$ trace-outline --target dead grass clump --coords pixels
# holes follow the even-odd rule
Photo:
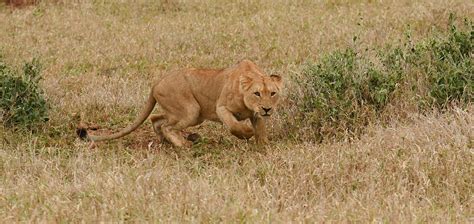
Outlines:
[[[40,2],[40,0],[4,0],[5,4],[16,8],[25,7],[25,6],[34,5]]]

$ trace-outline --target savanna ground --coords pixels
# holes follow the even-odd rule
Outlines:
[[[474,18],[474,5],[471,1],[455,0],[407,0],[249,1],[102,1],[81,0],[77,1],[43,1],[36,5],[15,9],[0,4],[0,53],[7,64],[17,67],[34,58],[38,58],[42,66],[40,85],[50,106],[49,121],[33,133],[0,126],[0,222],[94,222],[101,221],[124,222],[158,221],[165,222],[444,222],[473,222],[474,116],[470,98],[463,107],[455,103],[442,109],[422,110],[408,103],[416,95],[394,93],[395,100],[374,120],[364,123],[363,130],[355,135],[338,131],[339,137],[324,140],[312,138],[314,130],[294,115],[301,87],[294,79],[300,76],[307,65],[336,50],[351,46],[360,49],[371,49],[401,42],[408,34],[413,42],[447,30],[449,14],[462,18]],[[241,141],[231,136],[219,124],[207,123],[191,129],[200,133],[203,139],[190,150],[176,149],[156,141],[149,122],[137,131],[122,139],[101,144],[93,150],[75,137],[76,114],[82,114],[84,122],[97,125],[104,131],[116,130],[128,124],[137,114],[146,98],[151,83],[168,71],[184,67],[227,67],[243,59],[251,59],[270,74],[281,74],[285,79],[287,97],[270,127],[271,145],[258,149],[252,141]]]

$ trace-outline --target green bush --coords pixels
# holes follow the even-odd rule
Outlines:
[[[414,44],[408,39],[398,47],[389,46],[374,49],[375,55],[368,51],[357,51],[354,47],[336,51],[321,57],[319,62],[308,64],[296,81],[300,87],[301,92],[293,92],[290,97],[295,101],[299,112],[298,116],[299,123],[312,129],[313,136],[320,140],[329,136],[352,136],[360,134],[368,123],[377,121],[385,111],[386,107],[397,97],[406,96],[402,99],[397,99],[407,104],[417,105],[422,110],[428,110],[434,108],[445,109],[452,103],[463,105],[473,102],[473,50],[474,30],[471,22],[466,19],[464,28],[460,30],[454,23],[453,15],[449,31],[442,35]],[[407,97],[410,90],[417,97]],[[404,109],[391,107],[391,109]]]
[[[447,39],[435,39],[431,40],[427,48],[423,49],[430,55],[431,60],[422,64],[429,77],[429,82],[431,86],[429,94],[431,98],[431,102],[437,107],[444,108],[452,101],[463,103],[473,101],[474,75],[473,52],[474,31],[472,23],[466,22],[466,26],[470,27],[470,30],[464,32],[459,30],[456,26],[452,24],[449,35]]]
[[[380,112],[385,106],[389,100],[391,94],[395,89],[397,84],[400,80],[400,73],[388,73],[376,67],[371,61],[357,53],[354,49],[349,48],[343,51],[337,51],[323,57],[319,63],[307,66],[303,73],[302,78],[297,80],[303,91],[303,97],[298,103],[306,124],[308,124],[317,129],[316,133],[319,137],[323,137],[329,134],[357,134],[362,130],[358,127],[365,126],[373,115]],[[301,96],[292,96],[298,98]]]
[[[24,64],[23,69],[23,73],[21,74],[7,67],[7,66],[0,57],[0,119],[5,127],[14,128],[22,128],[31,129],[36,128],[39,124],[48,120],[47,114],[48,106],[44,98],[42,91],[39,87],[38,83],[40,79],[40,64],[38,60],[34,59],[30,62]]]

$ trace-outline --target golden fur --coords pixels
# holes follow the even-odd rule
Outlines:
[[[154,85],[144,109],[131,125],[117,133],[106,136],[86,136],[93,142],[114,139],[125,136],[140,126],[151,113],[156,103],[162,107],[163,113],[155,114],[150,117],[155,131],[160,138],[164,138],[177,147],[188,147],[192,144],[184,138],[179,132],[185,128],[199,124],[206,120],[221,122],[229,129],[232,134],[242,139],[248,139],[255,135],[257,144],[262,144],[268,142],[265,127],[265,119],[274,112],[280,98],[279,93],[282,87],[282,81],[280,76],[274,75],[269,76],[264,74],[254,63],[248,60],[244,60],[236,65],[223,70],[199,69],[189,69],[170,74]],[[251,119],[252,127],[242,121]]]

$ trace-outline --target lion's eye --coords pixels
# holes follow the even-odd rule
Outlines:
[[[271,96],[274,96],[276,93],[277,92],[271,92]]]
[[[260,96],[260,93],[259,92],[255,92],[253,93],[257,96]]]

